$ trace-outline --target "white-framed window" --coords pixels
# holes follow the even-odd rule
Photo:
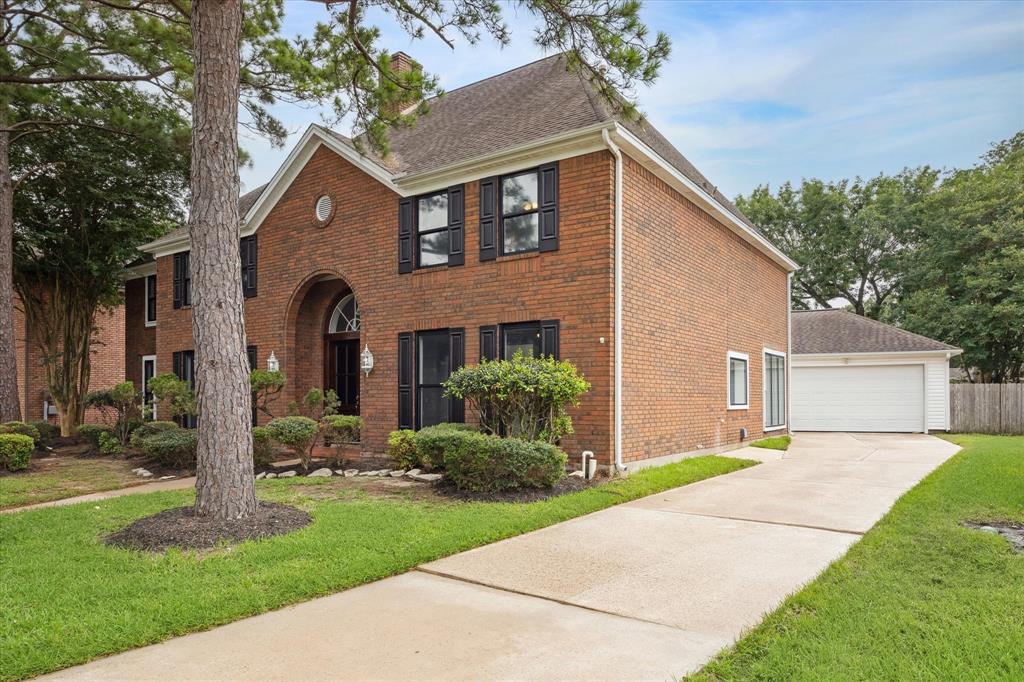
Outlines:
[[[749,355],[742,353],[730,351],[727,354],[727,377],[728,409],[749,409]]]
[[[153,395],[149,389],[149,382],[156,374],[156,355],[148,355],[142,357],[142,387],[143,401],[144,405],[150,407],[148,419],[157,420],[157,406]]]
[[[157,308],[156,303],[157,299],[156,274],[148,275],[145,279],[145,327],[152,327],[156,325],[157,315]]]
[[[328,328],[330,333],[355,332],[360,331],[361,321],[358,305],[354,295],[350,293],[340,300],[332,314]]]
[[[764,358],[764,400],[763,404],[764,430],[768,431],[786,428],[786,354],[780,351],[763,348]]]

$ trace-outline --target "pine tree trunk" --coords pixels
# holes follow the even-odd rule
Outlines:
[[[9,155],[10,133],[0,131],[0,422],[22,419],[18,395],[17,368],[14,327],[13,250],[13,187],[10,171],[10,159]],[[0,110],[0,128],[6,127],[7,119]]]
[[[237,139],[241,25],[242,21],[241,0],[197,0],[192,5],[191,22],[195,67],[191,178],[192,202],[189,223],[191,240],[192,310],[196,360],[196,393],[199,416],[195,513],[220,519],[235,519],[253,515],[256,510],[252,449],[249,374],[245,345],[244,312],[240,274],[238,197],[239,188]]]

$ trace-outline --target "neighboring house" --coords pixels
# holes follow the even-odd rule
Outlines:
[[[789,273],[796,267],[648,123],[621,121],[581,79],[566,72],[562,57],[551,57],[449,92],[412,128],[392,130],[387,158],[361,154],[351,140],[317,125],[309,128],[269,183],[241,197],[241,269],[250,360],[262,368],[273,354],[289,382],[277,410],[315,386],[336,389],[344,411],[364,417],[362,451],[378,455],[392,430],[473,418],[461,403],[444,398],[441,384],[456,366],[524,351],[572,360],[593,386],[573,412],[575,433],[562,443],[573,458],[590,449],[605,466],[645,461],[728,445],[786,428]],[[170,371],[189,378],[194,369],[188,234],[181,228],[143,247],[153,258],[126,287],[129,379]],[[360,372],[360,355],[367,348],[374,356],[372,372]]]
[[[792,315],[792,430],[797,431],[922,432],[949,429],[949,360],[962,352],[959,348],[842,310],[795,311]]]

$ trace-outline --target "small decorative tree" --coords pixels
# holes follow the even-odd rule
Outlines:
[[[149,390],[173,418],[177,419],[197,414],[197,406],[195,397],[187,382],[180,379],[172,373],[164,373],[151,378],[149,382]]]
[[[511,360],[483,361],[478,365],[462,367],[454,372],[444,384],[446,396],[467,401],[478,411],[485,431],[494,434],[504,433],[509,436],[527,440],[541,440],[556,444],[562,436],[572,433],[572,421],[567,412],[568,407],[578,405],[580,396],[590,389],[590,385],[571,362],[556,360],[552,357],[540,358],[526,357],[518,353]]]
[[[272,439],[290,448],[299,459],[303,469],[308,470],[312,457],[312,450],[320,436],[320,424],[316,421],[305,416],[294,415],[272,419],[266,427],[267,431]]]
[[[127,445],[133,423],[137,424],[142,416],[141,405],[141,396],[136,390],[132,381],[124,381],[111,388],[92,392],[87,395],[85,403],[87,407],[97,408],[103,416],[105,422],[111,425],[113,429],[113,435],[122,447]],[[108,446],[111,454],[117,450],[111,446]]]
[[[282,372],[275,370],[265,370],[255,369],[250,372],[250,382],[253,404],[258,411],[272,418],[276,416],[270,411],[270,404],[276,400],[286,384],[286,377]]]

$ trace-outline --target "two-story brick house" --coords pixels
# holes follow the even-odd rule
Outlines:
[[[563,444],[572,457],[591,449],[604,465],[645,461],[738,443],[744,428],[748,437],[786,427],[789,274],[795,266],[648,123],[622,120],[557,55],[452,91],[434,101],[415,127],[391,131],[388,157],[363,155],[349,139],[317,125],[309,128],[269,183],[241,197],[241,269],[250,360],[264,368],[272,353],[289,379],[282,405],[316,386],[336,389],[346,410],[364,417],[363,451],[381,453],[391,430],[465,418],[463,405],[444,399],[440,385],[454,367],[523,350],[571,359],[593,385],[574,415],[575,434]],[[153,258],[126,287],[126,362],[132,379],[172,370],[188,378],[193,366],[187,232],[181,228],[143,247]],[[358,359],[365,348],[374,355],[373,370],[361,373]]]

